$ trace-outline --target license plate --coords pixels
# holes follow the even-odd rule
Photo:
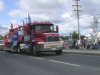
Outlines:
[[[52,50],[56,50],[56,48],[52,48]]]

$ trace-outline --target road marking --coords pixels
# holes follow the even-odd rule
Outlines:
[[[46,60],[52,62],[63,64],[73,66],[79,67],[80,65],[70,63],[59,61],[54,60],[50,60],[43,58],[35,57],[31,57],[33,58],[41,60]]]
[[[58,63],[63,64],[74,66],[79,67],[80,65],[68,63],[66,62],[57,61],[53,60],[49,60],[49,61]]]
[[[35,57],[31,57],[33,58],[41,60],[44,60],[44,58]]]

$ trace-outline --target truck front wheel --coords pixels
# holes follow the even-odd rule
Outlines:
[[[21,53],[21,51],[20,46],[16,46],[15,49],[16,54],[17,53]]]
[[[57,55],[61,55],[62,51],[63,50],[57,50],[55,52]]]

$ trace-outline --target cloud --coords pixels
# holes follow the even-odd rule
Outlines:
[[[11,12],[7,13],[14,18],[18,17],[19,15],[20,17],[19,13],[20,15],[21,11],[17,9],[18,10],[12,10]]]
[[[47,17],[45,18],[49,19],[47,18],[48,17],[50,17],[50,19],[52,19],[51,16],[52,17],[56,19],[59,15],[60,17],[59,13],[64,9],[62,6],[67,4],[63,4],[66,2],[64,0],[60,1],[62,0],[38,0],[40,1],[36,0],[19,0],[19,4],[18,7],[19,5],[18,9],[12,10],[9,12],[9,15],[13,17],[18,16],[18,15],[23,17],[27,17],[26,16],[28,12],[32,15],[37,15],[35,16],[39,15],[41,18],[41,14],[43,17],[43,15],[47,16]]]
[[[0,12],[4,10],[4,4],[3,0],[0,0]]]
[[[67,1],[63,0],[17,0],[19,1],[18,4],[18,8],[10,11],[9,14],[12,18],[16,19],[16,17],[20,17],[19,16],[23,18],[27,17],[28,12],[29,12],[32,18],[32,21],[50,21],[57,25],[59,25],[59,29],[61,34],[69,34],[70,32],[77,31],[78,29],[77,23],[77,19],[75,13],[74,11],[73,13],[73,6],[72,8],[73,2],[71,2],[71,0],[67,3]],[[98,14],[96,13],[100,11],[99,10],[93,11],[89,11],[100,7],[100,3],[99,5],[100,0],[81,0],[80,3],[82,6],[82,8],[80,8],[84,11],[81,13],[80,20],[80,28],[81,34],[85,34],[88,35],[92,32],[90,27],[91,25],[92,19],[93,17],[92,16],[96,14]]]
[[[0,26],[0,34],[3,35],[5,34],[10,30],[6,27]]]
[[[100,4],[100,0],[87,0],[89,1],[85,0],[81,0],[80,3],[81,1],[82,8],[84,13],[90,15],[94,15],[98,14],[99,11],[100,13],[100,6],[99,2]]]

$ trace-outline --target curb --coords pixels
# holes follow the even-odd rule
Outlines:
[[[63,52],[74,54],[80,54],[93,55],[100,55],[100,51],[88,50],[63,50]]]

